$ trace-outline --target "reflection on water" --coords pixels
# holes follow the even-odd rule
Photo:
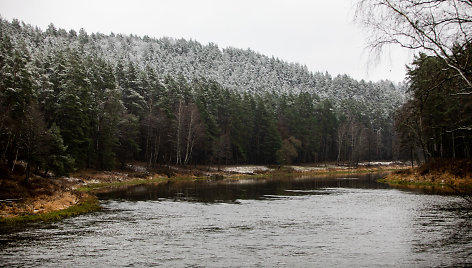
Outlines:
[[[0,237],[0,266],[60,266],[73,267],[108,266],[217,267],[272,267],[276,266],[315,267],[376,267],[380,266],[405,267],[471,267],[472,241],[470,211],[461,197],[424,194],[420,192],[396,190],[375,182],[378,176],[369,176],[350,178],[314,178],[224,182],[174,183],[158,186],[136,186],[100,196],[105,211],[68,219],[58,223],[38,224],[13,230],[4,230]]]
[[[321,177],[315,178],[311,177],[301,178],[274,178],[265,180],[259,179],[254,179],[227,181],[214,181],[184,182],[168,183],[164,185],[140,185],[126,188],[109,193],[98,195],[102,199],[121,199],[138,201],[167,199],[204,202],[234,202],[240,199],[256,199],[279,198],[283,196],[288,196],[310,194],[328,194],[333,192],[325,190],[331,188],[347,188],[370,189],[388,189],[387,185],[375,182],[382,175],[365,175],[359,180],[359,176],[349,177]]]

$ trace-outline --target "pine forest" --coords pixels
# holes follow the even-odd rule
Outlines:
[[[470,156],[471,137],[461,130],[461,125],[450,126],[458,130],[451,132],[450,127],[430,125],[432,130],[421,128],[421,133],[412,132],[411,124],[417,126],[417,113],[409,108],[412,102],[423,101],[425,107],[448,117],[461,116],[470,121],[470,107],[459,111],[448,105],[445,111],[435,108],[435,101],[441,101],[441,95],[424,95],[419,78],[425,68],[442,68],[434,60],[422,55],[414,62],[409,74],[413,81],[409,90],[408,83],[395,84],[389,81],[371,82],[355,80],[346,75],[332,76],[328,73],[311,73],[305,66],[262,55],[253,51],[231,48],[221,49],[213,43],[204,45],[192,40],[165,38],[158,39],[131,35],[91,33],[80,31],[57,29],[52,23],[45,31],[14,19],[10,22],[2,19],[0,27],[0,101],[0,138],[1,160],[11,168],[19,160],[26,162],[27,172],[61,175],[78,168],[93,168],[107,170],[123,167],[130,161],[143,161],[149,168],[164,165],[278,164],[328,162],[356,165],[359,161],[417,159],[440,155]],[[399,114],[405,114],[395,130],[396,110],[406,102]],[[441,146],[455,142],[458,149],[446,150]],[[436,116],[424,110],[419,112]]]

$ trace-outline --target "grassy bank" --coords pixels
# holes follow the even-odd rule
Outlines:
[[[472,194],[472,162],[469,160],[442,160],[434,160],[415,168],[400,170],[393,172],[380,181],[394,187],[419,188],[433,189],[437,190],[440,189],[444,192],[463,194]]]
[[[315,170],[302,171],[298,171],[288,168],[283,168],[281,169],[259,174],[232,174],[225,177],[229,179],[234,179],[261,178],[261,179],[266,178],[277,176],[284,177],[312,176],[322,176],[345,175],[349,175],[364,174],[384,172],[390,172],[405,168],[397,166],[398,167],[385,167],[363,168],[346,168],[342,169],[330,168]]]
[[[92,193],[102,191],[106,191],[121,187],[137,185],[148,184],[156,184],[170,182],[185,181],[189,181],[203,179],[209,179],[210,177],[205,178],[205,177],[200,178],[196,177],[177,176],[175,177],[169,177],[171,178],[162,177],[140,178],[132,178],[128,180],[120,181],[104,182],[94,183],[83,185],[77,188],[78,192]]]
[[[20,215],[12,217],[8,217],[0,218],[0,224],[19,224],[31,222],[44,221],[56,221],[61,220],[65,218],[79,215],[92,212],[97,211],[101,209],[97,197],[90,195],[88,195],[80,201],[78,203],[67,208],[44,213],[33,214],[27,215]]]

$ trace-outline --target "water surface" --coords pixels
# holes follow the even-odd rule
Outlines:
[[[40,223],[14,229],[2,229],[0,236],[0,266],[83,267],[147,267],[151,266],[174,267],[367,267],[464,267],[472,265],[472,225],[467,202],[460,196],[428,194],[423,192],[396,190],[374,181],[381,175],[367,175],[352,177],[279,179],[182,183],[173,183],[157,186],[148,185],[131,187],[100,195],[103,211],[72,218],[56,223]]]

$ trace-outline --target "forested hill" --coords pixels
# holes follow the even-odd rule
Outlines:
[[[164,37],[159,39],[129,35],[114,34],[106,35],[99,33],[87,34],[83,29],[78,32],[71,30],[57,29],[51,24],[45,32],[29,25],[15,27],[4,23],[4,27],[10,26],[15,38],[24,39],[28,47],[34,54],[55,51],[63,51],[68,48],[78,49],[87,55],[99,56],[116,65],[119,62],[125,63],[130,61],[143,68],[147,66],[151,67],[162,77],[169,75],[175,77],[181,75],[188,80],[203,77],[217,82],[223,86],[237,90],[253,93],[287,93],[310,92],[315,93],[322,98],[328,98],[333,100],[337,103],[345,99],[351,98],[362,101],[372,101],[386,105],[396,105],[403,100],[403,90],[388,81],[373,83],[355,80],[345,75],[333,78],[327,73],[312,73],[306,67],[296,63],[288,63],[280,59],[263,55],[248,49],[227,48],[221,49],[214,44],[203,45],[196,41]]]
[[[132,35],[89,33],[71,30],[58,29],[51,24],[45,31],[15,20],[11,22],[2,19],[0,23],[2,68],[1,94],[3,110],[2,133],[2,160],[11,162],[21,142],[16,126],[6,119],[28,120],[28,109],[38,109],[49,132],[59,135],[69,156],[82,166],[109,167],[123,152],[117,151],[126,144],[134,148],[126,158],[158,163],[163,161],[179,163],[214,161],[257,163],[276,162],[276,152],[281,157],[277,160],[302,162],[328,160],[354,160],[392,157],[392,116],[394,109],[404,102],[404,89],[386,80],[375,83],[355,80],[345,75],[333,78],[327,73],[312,73],[306,67],[262,55],[249,50],[230,48],[221,49],[213,44],[203,45],[197,42],[180,39],[139,37]],[[247,124],[222,113],[228,113],[237,108],[248,110],[250,120],[256,120],[247,137],[237,136],[236,124]],[[115,109],[123,126],[101,126],[109,108]],[[308,117],[308,121],[297,124],[289,118],[300,119],[293,114],[285,114],[297,107],[300,117]],[[129,130],[133,139],[119,141],[117,130]],[[362,144],[375,144],[375,148],[358,151],[353,136]],[[258,129],[257,115],[265,118],[267,125]],[[231,98],[237,107],[219,107]],[[82,113],[70,115],[71,123],[60,117],[69,114],[72,110]],[[195,121],[183,118],[186,112],[191,119],[196,109]],[[73,130],[75,123],[82,127],[78,133]],[[191,125],[200,120],[198,128]]]

